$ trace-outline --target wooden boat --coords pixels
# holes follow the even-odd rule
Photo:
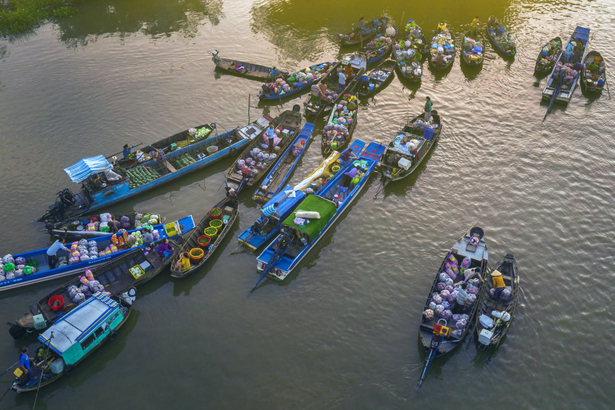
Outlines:
[[[231,74],[257,81],[272,81],[271,74],[273,67],[269,67],[236,60],[219,57],[219,53],[216,49],[212,54],[212,60],[219,71],[227,74]],[[281,77],[287,77],[289,73],[281,72]]]
[[[78,262],[71,264],[64,264],[63,257],[67,260],[68,252],[61,250],[57,253],[60,263],[53,269],[49,269],[47,248],[13,255],[15,262],[22,261],[16,265],[35,266],[36,272],[29,274],[25,274],[26,268],[22,269],[18,274],[16,269],[14,275],[9,275],[6,270],[0,277],[0,292],[10,290],[15,288],[73,275],[84,272],[86,268],[91,268],[120,257],[128,252],[130,248],[119,249],[114,253],[110,253],[94,258],[82,256]],[[161,239],[170,238],[185,234],[194,228],[194,222],[192,216],[188,216],[177,221],[153,226],[152,233]],[[100,252],[112,244],[115,235],[110,235],[93,238],[88,243],[87,248],[92,247],[94,243]]]
[[[160,239],[152,249],[152,246],[132,248],[119,257],[105,264],[92,268],[91,272],[94,279],[104,287],[105,294],[117,297],[131,288],[139,287],[155,277],[169,266],[172,256],[166,259],[155,252],[155,247],[161,243]],[[71,298],[70,291],[73,286],[79,287],[82,283],[80,277],[76,277],[54,290],[38,301],[36,305],[29,305],[29,311],[10,325],[9,331],[14,338],[18,338],[27,332],[39,331],[46,328],[71,311],[81,303],[77,299]],[[59,297],[63,300],[62,308],[53,310],[50,301]],[[178,253],[181,247],[180,243],[173,243],[174,254]]]
[[[512,254],[507,254],[496,266],[494,271],[498,271],[501,274],[508,289],[503,290],[496,301],[492,295],[493,283],[489,274],[484,281],[485,293],[482,299],[479,307],[475,324],[477,339],[482,348],[487,348],[491,347],[496,348],[504,337],[511,325],[514,314],[519,302],[520,292],[519,277],[517,273],[517,266],[515,258]]]
[[[377,35],[385,32],[389,18],[382,16],[380,18],[365,22],[363,29],[359,32],[357,28],[354,28],[347,33],[339,34],[342,46],[349,46],[366,43]]]
[[[342,151],[347,147],[350,142],[357,123],[358,101],[356,94],[352,91],[343,95],[336,109],[332,110],[327,124],[323,129],[323,133],[321,141],[321,147],[323,155],[329,155],[333,150]]]
[[[442,72],[451,68],[455,59],[456,51],[454,41],[454,37],[448,28],[441,30],[439,27],[435,32],[430,44],[433,46],[430,48],[429,65],[433,70]],[[434,44],[440,46],[436,48],[433,47]]]
[[[84,159],[65,170],[74,182],[83,184],[77,195],[66,189],[58,193],[56,201],[43,216],[36,220],[43,221],[60,221],[100,209],[122,201],[208,166],[231,155],[235,155],[251,141],[259,136],[264,132],[272,118],[266,114],[244,127],[213,136],[170,153],[158,161],[150,160],[128,170],[114,167],[102,156]],[[121,178],[111,181],[104,173],[111,170],[115,171]],[[99,180],[98,185],[92,182],[93,178]]]
[[[327,184],[331,181],[331,177],[341,170],[347,164],[340,158],[341,154],[337,151],[333,151],[314,171],[298,184],[293,187],[289,185],[274,195],[263,207],[266,207],[278,203],[278,208],[277,212],[269,217],[260,216],[252,225],[241,233],[238,237],[239,244],[253,251],[257,250],[261,246],[278,233],[280,229],[280,222],[286,218],[305,197],[304,191],[308,188],[310,188],[317,193],[321,190],[327,189]],[[356,140],[351,143],[352,152],[359,153],[363,150],[365,143],[360,140]]]
[[[263,84],[262,88],[258,95],[260,100],[269,101],[280,101],[287,98],[299,95],[310,90],[312,85],[317,84],[331,71],[335,70],[337,63],[331,63],[327,62],[322,64],[313,65],[297,72],[289,74],[284,81],[285,85],[291,76],[294,79],[291,88],[290,83],[288,90],[283,90],[283,84],[277,81]]]
[[[367,185],[367,181],[375,169],[385,147],[372,141],[355,162],[350,162],[332,178],[329,184],[323,189],[312,195],[308,195],[283,222],[280,235],[257,257],[257,270],[262,274],[252,291],[266,275],[278,281],[284,280],[299,264],[323,237]],[[297,217],[299,211],[319,212],[319,219],[309,219],[310,223],[301,224],[302,213]],[[362,169],[363,174],[359,173],[349,182],[346,173],[354,167]]]
[[[306,151],[311,139],[314,128],[314,124],[306,122],[301,131],[281,155],[277,162],[271,169],[269,173],[264,179],[259,187],[253,196],[253,200],[258,203],[265,203],[270,199],[284,187]]]
[[[281,131],[276,136],[274,141],[275,149],[270,153],[265,153],[268,149],[268,141],[264,132],[261,133],[248,144],[238,158],[227,171],[225,176],[227,187],[235,189],[237,193],[245,187],[249,187],[253,186],[259,182],[277,162],[281,153],[290,145],[301,126],[302,118],[299,105],[295,105],[292,110],[287,110],[282,113],[272,121],[275,129]]]
[[[345,59],[341,65],[349,64],[352,68],[355,75],[351,80],[346,79],[345,87],[340,93],[336,92],[338,88],[338,74],[336,70],[332,70],[326,77],[321,80],[321,85],[325,84],[327,88],[328,96],[327,100],[322,100],[318,97],[311,94],[304,99],[304,109],[306,117],[313,122],[322,115],[329,115],[333,106],[338,103],[345,93],[353,91],[357,83],[359,77],[366,71],[367,63],[365,55],[360,54],[356,54]]]
[[[395,61],[390,60],[386,60],[365,75],[368,77],[369,81],[365,83],[366,87],[362,86],[364,85],[360,81],[357,94],[360,98],[368,98],[380,92],[390,84],[394,77],[394,71],[397,64]]]
[[[478,227],[473,227],[470,231],[465,233],[453,246],[445,257],[437,273],[427,298],[419,329],[419,339],[427,355],[419,385],[420,387],[433,358],[449,353],[460,344],[467,334],[471,332],[484,288],[480,276],[486,273],[488,258],[488,253],[483,230]],[[447,304],[454,308],[456,303],[454,298],[447,295],[451,293],[450,288],[439,290],[446,286],[457,287],[465,276],[466,280],[471,283],[466,290],[468,294],[468,306],[461,309],[463,316],[453,316],[450,309],[446,309]],[[477,278],[470,278],[471,271],[476,271]]]
[[[435,109],[432,113],[433,124],[429,128],[425,128],[423,113],[409,121],[390,143],[385,152],[379,164],[381,172],[381,179],[384,186],[393,181],[397,181],[412,175],[432,150],[437,143],[442,130],[442,126],[440,117]]]
[[[35,364],[40,380],[28,380],[24,376],[12,384],[11,389],[18,393],[36,391],[40,388],[53,383],[65,374],[71,373],[74,367],[78,365],[104,343],[109,340],[115,339],[120,328],[126,321],[132,309],[133,296],[109,297],[98,292],[71,311],[57,320],[53,325],[37,337],[41,344],[35,351]]]
[[[511,37],[509,33],[498,22],[493,25],[487,24],[486,29],[487,35],[494,46],[496,50],[508,57],[514,57],[516,54],[516,45],[514,41]]]
[[[485,47],[484,40],[479,30],[479,26],[477,23],[476,29],[464,34],[461,52],[462,61],[470,67],[481,67],[484,61],[484,49]]]
[[[377,63],[381,61],[386,59],[390,54],[393,47],[393,40],[389,37],[380,36],[369,42],[365,47],[360,50],[360,52],[366,54],[367,63],[368,65]]]
[[[604,60],[598,51],[591,51],[584,58],[582,73],[582,83],[584,86],[587,93],[591,95],[599,95],[602,91],[606,83],[606,68]],[[593,63],[598,67],[594,68],[592,67],[593,71],[588,67]]]
[[[550,107],[553,103],[560,103],[567,104],[571,99],[581,74],[582,68],[582,63],[584,60],[590,33],[590,29],[579,26],[577,26],[569,39],[563,49],[565,50],[569,48],[574,49],[579,40],[582,42],[580,50],[576,53],[568,55],[565,51],[561,53],[551,73],[548,78],[542,93],[542,100],[550,101],[550,105],[547,112],[549,111]],[[560,78],[561,70],[557,68],[560,62],[564,65],[566,64],[575,65],[579,62],[579,69],[576,76],[571,80],[565,81]]]
[[[45,224],[45,228],[51,236],[60,236],[63,238],[93,238],[95,237],[109,235],[109,232],[100,231],[100,226],[90,222],[93,220],[100,221],[100,213],[91,215],[78,217],[56,223],[48,222]],[[111,215],[113,219],[120,221],[123,217],[127,219],[127,224],[124,229],[129,230],[140,229],[142,225],[142,221],[147,224],[150,218],[143,220],[147,214],[132,212],[127,213],[116,214],[104,213]],[[160,222],[164,222],[165,218],[156,215]]]
[[[545,44],[541,50],[536,60],[535,69],[535,74],[545,75],[549,74],[553,69],[557,60],[558,60],[562,51],[562,41],[560,37],[555,37]]]
[[[409,19],[405,29],[405,35],[396,42],[395,49],[392,55],[392,59],[397,63],[396,67],[400,78],[410,83],[420,83],[422,78],[422,62],[428,51],[428,44],[423,31],[420,27],[413,19]]]
[[[231,194],[214,206],[210,211],[197,225],[190,235],[186,238],[180,251],[172,257],[171,270],[171,276],[177,278],[183,278],[193,273],[198,269],[206,264],[232,229],[238,215],[238,200],[236,194]],[[209,228],[213,220],[222,221],[221,228],[217,228],[217,236],[213,240],[205,235],[206,228]],[[191,257],[191,261],[190,266],[183,269],[177,264],[184,253],[189,253]],[[192,252],[195,248],[204,252],[202,257],[193,258]],[[198,241],[201,239],[210,243],[204,246]],[[211,211],[215,210],[219,213],[216,215]]]

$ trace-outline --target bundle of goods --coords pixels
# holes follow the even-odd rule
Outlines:
[[[553,79],[561,84],[561,89],[570,89],[578,75],[583,66],[581,63],[574,63],[576,64],[568,63],[562,64],[562,62],[558,61],[555,66],[553,73]]]
[[[413,44],[409,39],[398,41],[395,45],[395,57],[399,64],[409,66],[414,62],[420,63],[422,59],[422,55],[418,49],[417,44]],[[420,39],[417,41],[421,41]]]
[[[126,170],[127,175],[130,179],[129,182],[129,188],[131,189],[136,188],[160,178],[161,175],[151,167],[143,166],[139,166],[134,168]]]
[[[254,176],[267,169],[269,165],[273,163],[277,157],[277,153],[280,149],[279,144],[285,139],[290,137],[293,133],[293,131],[283,129],[281,125],[275,130],[275,134],[273,140],[273,152],[269,153],[265,151],[269,149],[269,140],[267,135],[263,133],[263,142],[261,145],[262,149],[256,147],[251,150],[246,157],[238,160],[237,163],[237,172],[246,175]]]
[[[483,46],[481,42],[468,37],[466,37],[464,45],[464,53],[469,57],[471,61],[478,61],[482,54],[483,50]]]
[[[419,147],[421,142],[420,140],[414,139],[410,140],[405,134],[400,134],[396,136],[394,142],[393,140],[393,145],[396,151],[409,155]]]
[[[147,227],[149,228],[154,225],[159,224],[162,222],[159,215],[155,215],[150,213],[143,214],[137,213],[135,217],[135,225],[134,229],[140,229],[143,227]]]
[[[368,58],[383,54],[391,47],[392,43],[392,39],[389,37],[384,37],[379,34],[374,40],[367,44],[366,49],[368,54]]]
[[[99,258],[97,257],[102,256],[99,251],[97,242],[93,240],[88,242],[85,238],[72,243],[68,252],[68,258],[67,263],[69,265],[94,259]],[[59,266],[64,266],[61,262],[59,259]]]
[[[432,38],[432,42],[430,50],[431,58],[432,63],[438,63],[438,57],[442,56],[442,65],[445,65],[453,58],[455,51],[454,41],[448,29],[447,29],[442,32],[436,35]]]
[[[229,68],[232,72],[233,70],[239,73],[243,73],[247,72],[247,69],[240,63],[238,63],[233,65]]]
[[[409,125],[411,126],[411,127],[422,130],[429,129],[436,129],[438,125],[433,123],[433,119],[428,120],[430,121],[426,121],[423,119],[417,119],[416,121]]]
[[[539,57],[538,64],[539,69],[545,71],[551,68],[555,63],[559,57],[562,49],[562,45],[560,41],[553,40],[542,49]]]
[[[212,129],[208,127],[203,127],[199,129],[191,128],[189,131],[189,135],[197,139],[204,138],[206,138],[212,131]]]
[[[191,165],[197,162],[192,156],[187,153],[184,155],[180,155],[175,158],[175,159],[171,160],[172,163],[176,169],[180,169],[187,166]]]
[[[456,259],[453,254],[449,254],[444,270],[438,276],[437,291],[433,293],[429,306],[423,313],[426,319],[442,318],[447,320],[449,326],[452,330],[449,336],[459,338],[468,324],[469,315],[465,314],[453,314],[452,310],[455,306],[458,294],[459,281],[455,286],[454,281],[460,273],[460,268]],[[468,294],[466,301],[466,309],[476,303],[477,298],[479,291],[479,279],[473,279],[468,282],[466,290]]]
[[[295,73],[292,73],[286,80],[279,78],[274,81],[263,85],[263,93],[271,95],[283,95],[298,90],[303,89],[324,77],[332,66],[330,63],[322,63],[324,64],[315,65]]]
[[[512,298],[512,289],[510,286],[506,286],[500,293],[498,299],[504,302],[509,302]],[[490,290],[489,288],[489,294],[491,298],[495,298],[495,288],[491,288]]]
[[[605,70],[604,65],[604,60],[599,56],[595,56],[593,61],[587,63],[586,67],[586,85],[591,88],[599,88],[603,87],[605,79],[601,78]]]
[[[78,304],[82,302],[93,294],[97,292],[101,292],[109,297],[110,293],[104,292],[104,286],[98,281],[94,278],[92,273],[89,269],[85,269],[85,276],[78,276],[81,283],[80,287],[76,285],[71,285],[67,288],[67,292],[72,303]]]
[[[328,123],[323,130],[323,137],[327,140],[327,144],[333,149],[336,149],[351,139],[349,129],[352,129],[353,124],[354,124],[357,111],[357,96],[350,94],[345,94],[333,112]]]

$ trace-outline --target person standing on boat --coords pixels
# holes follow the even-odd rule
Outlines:
[[[36,379],[35,374],[31,366],[31,362],[34,363],[34,359],[28,356],[28,348],[24,346],[21,350],[20,358],[19,363],[21,369],[27,377],[30,382]]]
[[[279,77],[281,77],[281,72],[274,66],[273,66],[269,74],[272,80],[274,81]]]
[[[494,300],[496,300],[497,301],[500,294],[505,288],[505,283],[502,277],[502,274],[498,270],[494,270],[491,274],[493,283],[494,291]]]
[[[274,143],[275,131],[274,127],[272,123],[270,123],[265,133],[267,137],[268,141],[268,149],[270,153],[274,151]]]
[[[453,309],[453,313],[458,314],[460,314],[464,312],[466,307],[468,294],[466,290],[467,286],[468,285],[464,282],[463,282],[458,289],[458,295],[457,293],[456,303]]]
[[[426,99],[425,107],[424,108],[425,112],[424,117],[425,121],[427,121],[431,120],[432,117],[431,116],[432,106],[433,104],[429,96],[427,96]]]
[[[341,68],[339,69],[338,70],[338,85],[337,92],[340,93],[345,88],[346,82],[346,77]]]
[[[471,25],[471,31],[476,37],[478,34],[478,26],[480,23],[479,17],[478,15],[472,20]]]
[[[66,251],[70,250],[65,246],[65,239],[60,240],[58,239],[48,248],[47,253],[49,268],[50,270],[55,268],[58,261],[57,252],[61,249]]]
[[[493,15],[491,15],[488,20],[488,26],[492,28],[495,28],[497,24],[497,18]]]
[[[265,207],[261,211],[263,216],[267,218],[277,213],[279,203],[277,202],[272,205]]]

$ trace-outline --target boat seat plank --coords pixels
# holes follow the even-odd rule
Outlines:
[[[168,170],[172,173],[173,173],[177,172],[176,168],[166,160],[163,163]]]

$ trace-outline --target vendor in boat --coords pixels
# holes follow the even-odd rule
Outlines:
[[[154,237],[150,230],[143,228],[142,231],[142,236],[144,243],[148,244],[154,242]]]
[[[447,31],[447,24],[442,22],[440,22],[437,27],[438,33],[443,33]]]
[[[50,270],[55,269],[58,260],[57,256],[57,252],[61,249],[68,252],[69,250],[65,245],[66,240],[64,239],[60,240],[58,239],[48,248],[46,253],[48,261],[49,268]]]
[[[175,265],[175,270],[185,271],[190,268],[191,264],[190,262],[190,258],[188,252],[183,252],[178,260]]]
[[[497,26],[497,18],[493,15],[492,14],[489,18],[487,23],[489,27],[494,28]]]
[[[341,179],[341,186],[344,187],[348,188],[349,187],[351,182],[357,175],[359,171],[359,165],[357,165],[344,174]]]
[[[367,93],[369,90],[369,77],[365,75],[361,75],[363,76],[359,77],[360,88],[362,92]]]
[[[34,364],[34,358],[29,356],[28,355],[28,349],[25,345],[21,350],[19,362],[19,367],[30,382],[37,379],[35,372],[36,367]]]
[[[338,86],[337,91],[338,93],[344,90],[346,83],[346,77],[344,73],[341,68],[339,69],[338,70]]]
[[[431,114],[433,103],[428,95],[426,98],[426,102],[424,108],[425,112],[424,117],[425,121],[427,121],[431,120]]]
[[[165,156],[164,152],[160,149],[159,148],[155,148],[149,153],[150,157],[155,161],[153,162],[159,162],[164,161],[166,157]]]
[[[438,66],[443,66],[444,64],[444,57],[443,53],[438,53],[433,59],[434,64]]]
[[[275,129],[272,123],[270,123],[266,131],[265,132],[266,137],[267,135],[268,143],[268,150],[270,153],[274,151],[274,147]]]
[[[277,202],[272,205],[265,207],[261,211],[263,216],[267,218],[275,214],[277,214],[278,210],[278,207],[279,203]]]
[[[169,242],[169,241],[166,237],[158,247],[157,252],[160,257],[164,257],[164,259],[168,259],[173,253],[173,249]]]
[[[123,151],[122,151],[124,160],[125,159],[128,158],[131,154],[131,149],[135,147],[135,145],[124,144]]]
[[[358,158],[353,152],[352,147],[348,147],[340,156],[340,160],[341,160],[343,164],[347,164],[350,160],[358,159]]]
[[[453,309],[453,313],[456,314],[462,314],[465,310],[467,306],[467,300],[468,294],[466,290],[467,286],[468,285],[464,282],[463,281],[458,289],[458,292],[455,305]]]
[[[355,75],[354,71],[350,63],[351,62],[345,62],[344,65],[344,73],[346,80],[351,80]]]
[[[121,222],[116,220],[114,216],[112,216],[112,220],[107,223],[110,229],[111,233],[118,233],[121,228],[122,230],[122,226]]]
[[[280,70],[279,70],[274,66],[273,66],[269,73],[270,78],[274,81],[278,78],[282,76]]]
[[[505,286],[505,283],[502,277],[501,271],[495,270],[491,273],[493,283],[494,293],[494,300],[498,300],[500,293],[504,290]]]

